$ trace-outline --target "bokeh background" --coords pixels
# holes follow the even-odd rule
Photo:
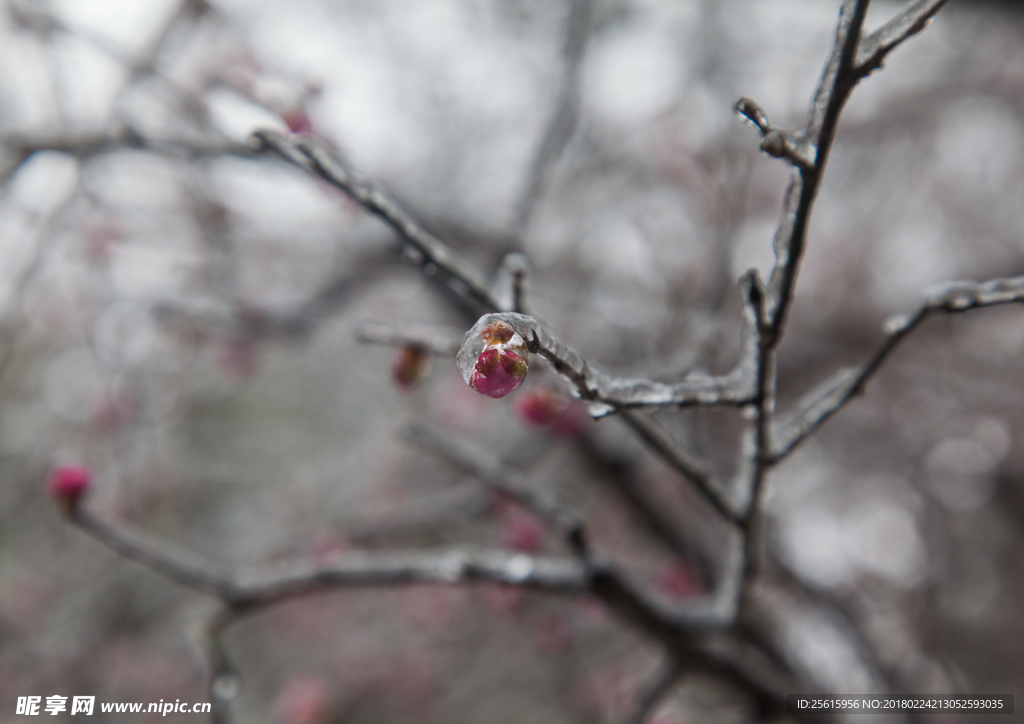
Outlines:
[[[337,147],[361,172],[384,183],[428,228],[490,273],[507,251],[524,251],[533,264],[529,307],[592,361],[618,373],[673,379],[690,370],[728,371],[739,348],[738,276],[752,266],[767,274],[788,169],[757,151],[757,133],[730,109],[740,94],[758,99],[778,126],[800,125],[833,38],[838,3],[815,0],[594,0],[579,60],[566,52],[569,0],[214,0],[4,1],[0,11],[0,720],[12,719],[17,695],[94,694],[102,701],[206,700],[206,685],[195,633],[214,603],[117,557],[63,522],[42,484],[54,464],[88,464],[96,473],[92,509],[229,568],[328,557],[335,551],[471,542],[528,551],[561,550],[531,515],[487,495],[480,483],[402,437],[410,423],[470,438],[582,509],[602,551],[668,603],[699,594],[711,583],[700,567],[719,544],[703,504],[614,418],[594,423],[573,406],[555,424],[538,425],[516,407],[516,397],[559,386],[538,364],[521,391],[499,402],[474,394],[444,357],[410,390],[392,379],[393,348],[356,341],[360,322],[444,325],[460,335],[476,318],[462,301],[404,259],[394,234],[334,190],[244,145],[256,127],[309,131]],[[776,600],[789,666],[827,691],[868,694],[880,685],[872,665],[912,693],[1024,695],[1024,590],[1024,310],[1013,306],[932,320],[897,352],[867,390],[772,474],[768,539],[779,577],[792,577],[807,590]],[[857,89],[844,114],[810,230],[810,242],[780,363],[780,410],[843,365],[864,361],[881,341],[882,320],[917,303],[934,282],[1024,274],[1024,17],[1013,3],[955,2]],[[659,662],[658,649],[593,604],[484,587],[343,591],[285,604],[238,624],[226,641],[244,682],[233,706],[240,722],[617,722],[626,720]],[[707,677],[686,676],[656,716],[661,723],[748,721],[753,711],[742,695]],[[740,418],[726,410],[657,414],[683,445],[729,470]],[[685,561],[631,513],[625,491],[638,490],[668,512],[698,555]],[[555,151],[541,143],[560,107],[576,111]],[[896,13],[897,3],[874,2],[869,28]],[[870,666],[848,631],[853,622],[876,653]]]

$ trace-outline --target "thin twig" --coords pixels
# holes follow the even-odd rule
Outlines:
[[[664,698],[668,695],[675,686],[683,672],[676,661],[669,659],[657,673],[654,679],[648,686],[637,707],[636,711],[630,720],[630,724],[644,724]]]
[[[591,403],[591,416],[600,417],[630,408],[684,407],[722,405],[744,405],[754,400],[753,381],[753,363],[746,353],[731,373],[722,376],[692,375],[680,382],[668,383],[641,378],[620,378],[601,371],[591,365],[577,352],[563,342],[538,320],[527,315],[505,312],[486,315],[479,320],[477,324],[487,324],[496,321],[506,322],[524,339],[530,352],[538,354],[550,362],[555,371],[569,381],[580,398]]]
[[[543,557],[466,547],[434,552],[423,551],[353,552],[342,554],[328,565],[318,566],[295,565],[277,574],[263,570],[233,575],[218,572],[208,565],[187,560],[185,556],[168,554],[166,544],[147,541],[137,534],[130,534],[101,520],[84,508],[77,508],[69,520],[113,551],[182,585],[217,597],[232,609],[240,612],[264,607],[286,599],[334,588],[401,585],[419,583],[451,583],[489,581],[505,583],[554,592],[584,592],[588,589],[587,570],[573,558]]]
[[[941,2],[914,2],[896,19],[885,26],[866,47],[860,38],[870,0],[844,0],[840,12],[833,49],[817,86],[805,126],[793,132],[783,132],[771,124],[764,109],[755,102],[744,98],[737,102],[736,110],[757,126],[762,135],[762,148],[773,155],[784,158],[795,166],[785,198],[782,216],[773,241],[775,260],[759,314],[757,334],[759,346],[755,367],[754,421],[744,437],[739,471],[745,477],[738,480],[740,492],[748,506],[744,519],[745,552],[742,599],[758,573],[763,555],[763,506],[767,469],[772,464],[776,447],[772,441],[776,382],[776,352],[782,339],[806,242],[807,232],[815,198],[823,176],[842,109],[857,82],[871,70],[870,66],[858,62],[863,48],[877,46],[878,61],[898,44],[922,28],[924,22],[940,8]]]
[[[589,554],[581,519],[560,501],[550,489],[537,486],[513,471],[499,458],[474,441],[446,434],[421,426],[408,426],[405,431],[406,440],[435,453],[484,482],[487,486],[509,497],[533,512],[565,536],[571,547],[585,560]]]
[[[454,358],[463,341],[464,335],[456,330],[445,327],[421,325],[405,325],[398,327],[372,322],[361,322],[356,325],[354,335],[359,342],[401,347],[410,346],[425,350],[435,355]]]
[[[902,12],[877,30],[862,39],[856,52],[856,71],[863,76],[880,67],[886,56],[900,44],[925,28],[930,21],[939,11],[946,4],[947,0],[916,0],[907,5]]]
[[[503,308],[478,269],[420,226],[416,220],[392,197],[378,185],[371,181],[357,179],[337,156],[313,140],[292,138],[273,130],[259,130],[253,136],[259,148],[273,151],[287,161],[316,175],[343,191],[370,213],[378,217],[395,230],[403,240],[419,254],[419,261],[426,270],[432,264],[432,270],[444,272],[455,290],[470,296],[486,307],[495,310]]]
[[[680,449],[677,443],[669,438],[668,434],[653,421],[633,411],[625,411],[620,416],[629,428],[665,461],[691,481],[704,498],[727,520],[738,520],[737,516],[730,503],[727,493],[719,481],[710,474],[703,463],[693,460]]]
[[[217,597],[230,604],[238,600],[238,594],[231,580],[223,573],[216,570],[204,562],[197,562],[184,554],[169,553],[167,544],[144,539],[140,534],[132,534],[112,526],[98,518],[85,508],[77,507],[69,520],[91,536],[115,552],[138,563],[151,570],[182,585]]]
[[[934,313],[956,314],[975,309],[1024,302],[1024,276],[1001,278],[983,282],[962,281],[949,283],[935,290],[918,309],[909,314],[892,318],[883,326],[887,338],[866,364],[859,368],[847,368],[839,371],[797,404],[794,412],[775,424],[773,434],[774,441],[770,463],[775,464],[790,454],[796,447],[853,398],[861,393],[870,379],[899,344]]]
[[[511,252],[503,257],[495,274],[495,279],[493,285],[495,293],[502,296],[503,309],[519,313],[526,313],[525,299],[528,289],[530,278],[530,266],[528,258],[524,254],[517,252]]]
[[[590,35],[593,0],[570,0],[570,12],[566,24],[563,54],[563,71],[554,111],[551,116],[530,165],[525,186],[517,206],[513,226],[513,236],[518,240],[527,228],[551,169],[562,155],[574,133],[579,119],[581,64],[587,42]],[[523,312],[521,308],[513,307],[512,311]]]
[[[800,142],[802,156],[813,159],[813,165],[800,167],[795,171],[787,191],[782,218],[773,242],[776,258],[768,284],[768,309],[770,320],[771,345],[778,345],[792,300],[796,279],[806,242],[807,229],[814,201],[827,161],[841,110],[859,77],[855,73],[853,65],[869,0],[844,0],[837,28],[835,44],[814,97],[806,125],[794,135]]]

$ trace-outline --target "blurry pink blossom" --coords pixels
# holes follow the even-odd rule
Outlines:
[[[71,514],[76,508],[80,500],[89,490],[91,483],[91,471],[85,466],[61,466],[52,471],[46,483],[47,492],[61,507],[66,514]]]
[[[552,424],[564,412],[568,405],[568,400],[557,392],[548,388],[539,387],[522,394],[514,402],[514,409],[519,419],[527,425],[535,427],[542,427]]]
[[[506,547],[512,550],[527,552],[533,552],[539,549],[543,541],[544,530],[542,524],[533,514],[511,507],[506,513],[503,534],[503,540]]]
[[[700,594],[702,590],[699,580],[690,566],[683,562],[677,561],[662,569],[658,576],[658,586],[661,591],[676,599],[684,599]]]
[[[571,624],[567,617],[558,613],[550,613],[541,617],[534,625],[532,630],[534,641],[539,649],[543,652],[551,654],[562,654],[570,648],[574,640],[574,632]]]
[[[483,317],[469,333],[457,358],[457,364],[465,380],[471,388],[488,397],[501,398],[519,387],[527,375],[529,354],[524,340],[511,326],[502,321],[484,322],[488,317]]]
[[[391,377],[400,391],[407,392],[413,390],[419,381],[424,378],[430,367],[430,355],[424,348],[414,345],[406,345],[397,352],[391,364]]]
[[[259,365],[259,352],[256,342],[249,336],[231,336],[223,342],[220,352],[219,361],[223,370],[232,376],[244,379],[248,379],[257,373]]]
[[[285,683],[276,697],[275,708],[278,720],[282,724],[325,724],[332,718],[333,706],[327,685],[319,676],[296,676]]]

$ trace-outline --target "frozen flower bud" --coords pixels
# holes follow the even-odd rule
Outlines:
[[[430,362],[430,356],[428,351],[422,347],[415,345],[406,345],[399,350],[392,361],[391,370],[392,378],[398,388],[404,392],[411,391],[419,381],[423,379],[428,371]]]
[[[488,397],[501,398],[520,386],[525,378],[528,368],[528,352],[525,341],[510,325],[502,321],[485,322],[486,316],[469,332],[456,361],[464,379],[474,390]]]
[[[488,397],[497,398],[503,397],[520,386],[528,369],[527,361],[516,353],[499,347],[491,347],[484,350],[478,358],[470,382],[472,388]]]
[[[51,498],[58,502],[64,512],[69,515],[74,512],[81,498],[87,493],[91,483],[91,471],[83,466],[62,466],[53,470],[46,483],[47,492]]]

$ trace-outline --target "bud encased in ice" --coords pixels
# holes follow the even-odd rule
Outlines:
[[[467,335],[466,341],[459,353],[457,363],[465,381],[476,391],[488,397],[501,398],[519,387],[527,375],[529,356],[525,341],[508,323],[499,320],[487,322],[485,316]]]

